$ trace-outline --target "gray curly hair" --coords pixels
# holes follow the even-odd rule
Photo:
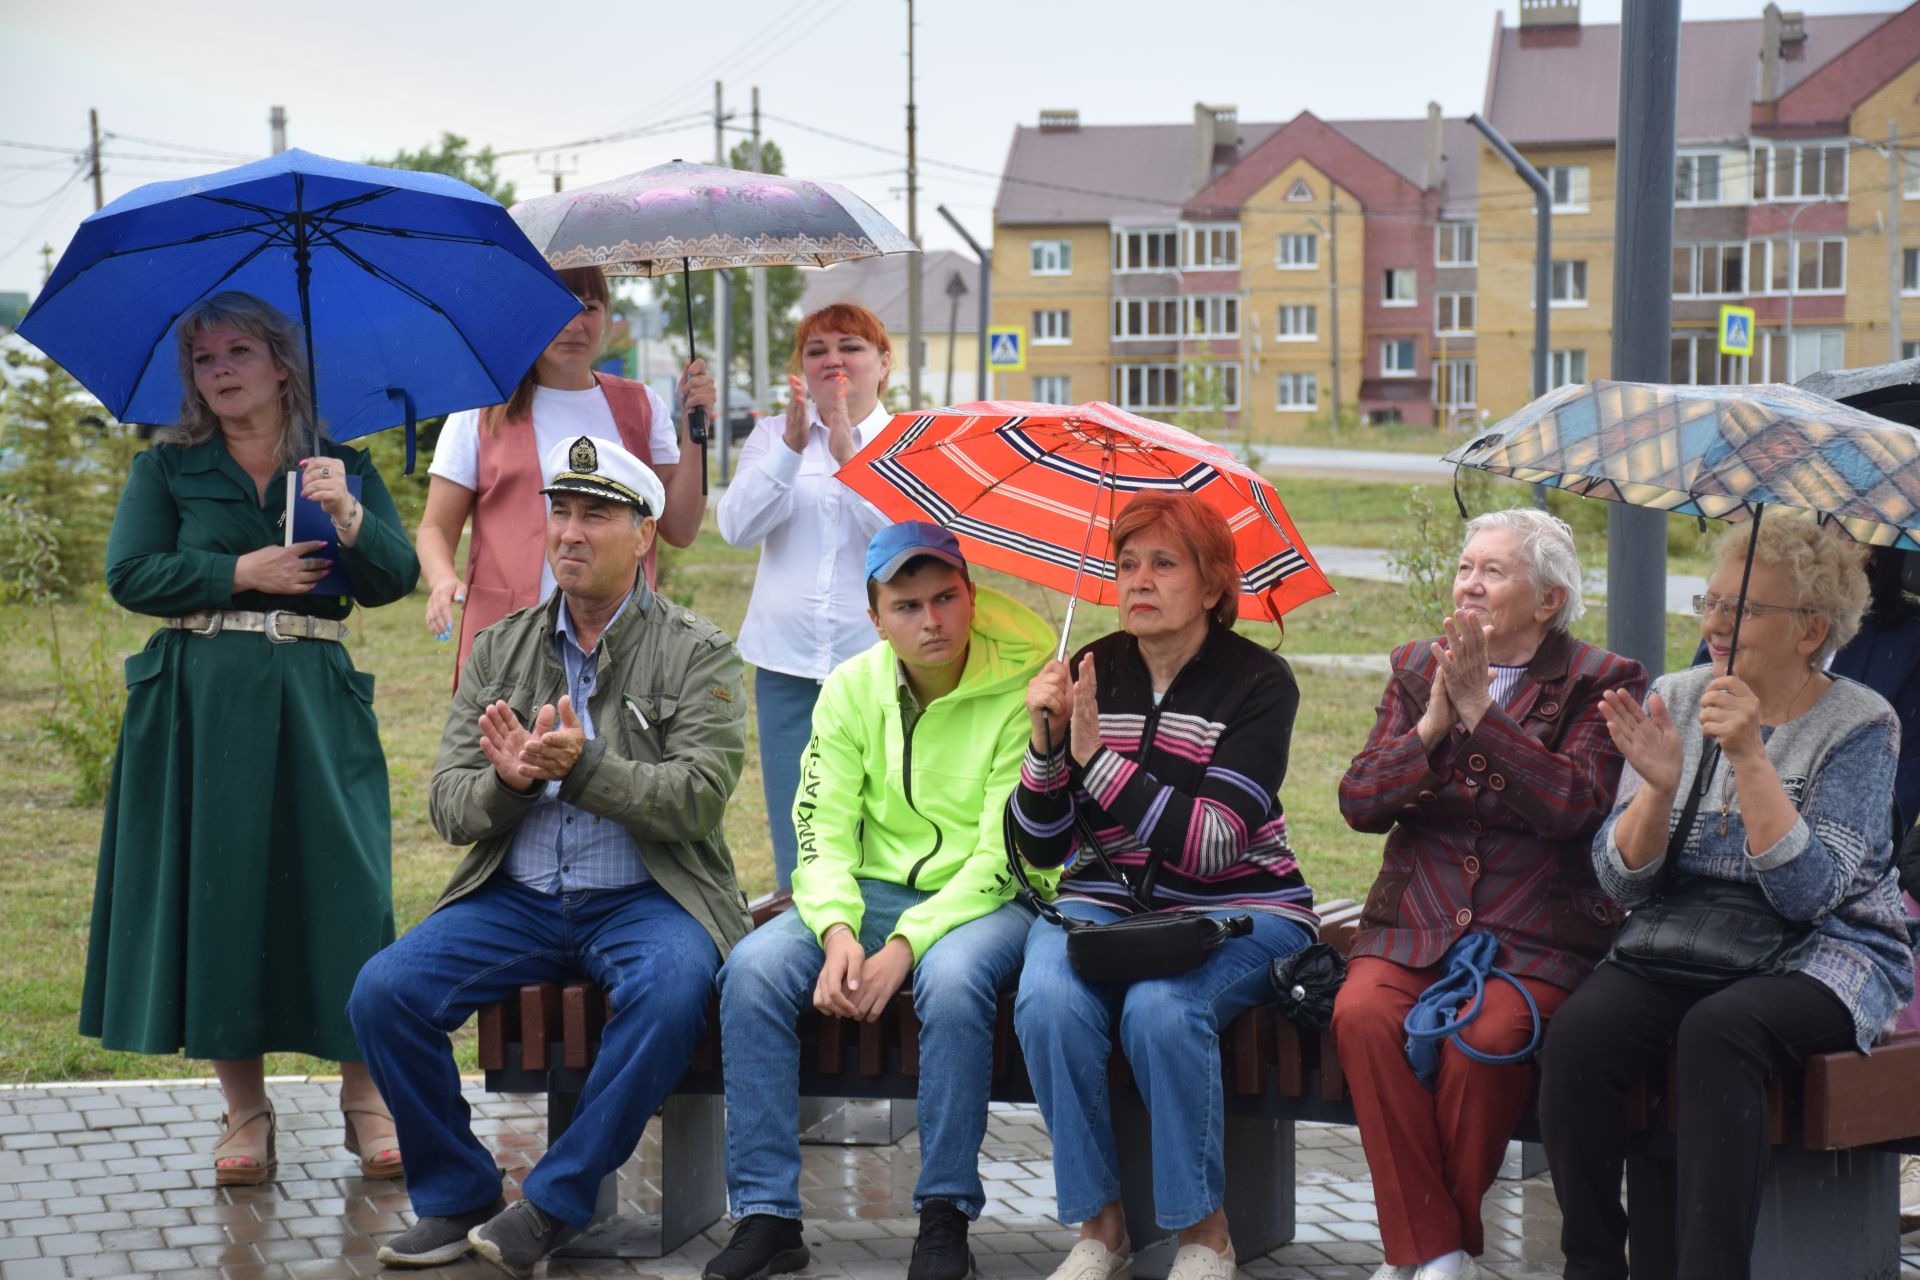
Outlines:
[[[1564,602],[1549,624],[1551,630],[1565,631],[1586,612],[1582,596],[1582,573],[1570,524],[1546,512],[1529,506],[1487,512],[1467,522],[1461,550],[1480,533],[1498,529],[1514,534],[1537,600],[1557,586],[1565,591]]]
[[[1716,571],[1729,564],[1741,565],[1752,539],[1755,564],[1774,564],[1785,573],[1796,596],[1795,605],[1829,620],[1828,635],[1809,661],[1817,667],[1856,635],[1869,601],[1869,584],[1864,568],[1865,548],[1820,527],[1813,519],[1786,512],[1766,514],[1756,536],[1748,525],[1730,525],[1713,546],[1712,564]]]

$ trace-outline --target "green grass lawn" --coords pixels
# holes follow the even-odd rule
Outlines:
[[[208,1075],[205,1062],[108,1052],[75,1033],[100,822],[99,809],[70,804],[71,779],[33,726],[53,700],[44,610],[0,605],[0,696],[14,711],[0,730],[0,813],[5,813],[6,858],[0,861],[0,932],[6,956],[0,972],[0,1082]],[[428,637],[422,624],[423,594],[408,602],[352,616],[354,662],[377,677],[377,709],[392,779],[394,897],[400,930],[416,924],[435,898],[461,852],[440,843],[426,819],[426,789],[444,717],[454,650]],[[1378,838],[1348,831],[1337,812],[1335,785],[1370,727],[1383,682],[1377,677],[1299,669],[1302,699],[1283,793],[1294,841],[1311,881],[1323,897],[1361,895],[1378,864]],[[1386,583],[1340,582],[1340,595],[1311,602],[1288,617],[1282,653],[1379,654],[1421,630],[1405,617],[1400,589]],[[1308,543],[1381,546],[1405,511],[1405,487],[1327,481],[1291,483],[1283,491]],[[662,590],[734,632],[744,615],[757,555],[726,546],[709,527],[691,548],[662,555]],[[744,887],[751,896],[771,887],[772,871],[755,742],[750,738],[746,766],[724,823]],[[109,652],[128,655],[142,647],[153,623],[115,610],[106,624]],[[1057,626],[1064,610],[1061,597],[986,571],[979,578],[1030,603]],[[1114,626],[1112,611],[1083,606],[1075,616],[1074,643],[1083,643]],[[1669,666],[1690,658],[1697,630],[1690,619],[1669,619]],[[332,1064],[283,1054],[269,1059],[272,1074],[332,1073]],[[78,603],[59,607],[62,635],[70,647],[87,614]],[[1604,610],[1592,610],[1577,630],[1588,639],[1604,637]],[[1245,632],[1269,646],[1281,636],[1271,624],[1250,624]],[[470,1032],[455,1039],[463,1070],[474,1069]]]

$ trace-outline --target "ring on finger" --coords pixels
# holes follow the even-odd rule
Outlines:
[[[318,472],[319,477],[324,479],[330,477],[330,468],[327,466],[322,466]]]

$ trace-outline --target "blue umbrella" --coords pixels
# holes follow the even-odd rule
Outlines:
[[[122,421],[165,424],[177,420],[182,395],[173,334],[178,318],[199,300],[228,289],[253,293],[300,319],[314,376],[314,414],[340,442],[403,423],[408,427],[408,470],[412,470],[414,419],[501,402],[580,305],[496,200],[449,176],[354,164],[292,149],[267,159],[210,175],[141,186],[84,220],[18,331],[70,372]]]

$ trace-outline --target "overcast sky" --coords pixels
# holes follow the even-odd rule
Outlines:
[[[905,228],[906,0],[708,0],[704,3],[534,4],[489,0],[331,0],[323,6],[217,0],[0,0],[0,289],[38,290],[43,242],[59,253],[92,205],[90,185],[74,156],[20,146],[84,148],[90,106],[107,132],[106,200],[146,182],[224,167],[268,152],[270,106],[287,107],[290,145],[357,161],[420,146],[450,130],[497,149],[558,151],[571,187],[676,158],[711,159],[713,80],[720,78],[743,127],[750,87],[760,86],[764,133],[786,151],[788,173],[842,181]],[[1434,99],[1452,116],[1480,108],[1498,0],[1266,0],[1261,4],[1179,5],[1160,0],[1015,0],[1010,4],[917,0],[917,56],[922,237],[930,247],[962,247],[934,210],[943,201],[984,241],[990,232],[995,181],[1016,123],[1033,123],[1042,108],[1077,108],[1086,124],[1189,121],[1195,100],[1237,104],[1245,120],[1283,120],[1306,108],[1328,118],[1418,117]],[[1763,0],[1687,0],[1686,18],[1758,17]],[[551,189],[533,153],[504,162],[523,196]],[[1888,0],[1794,0],[1812,13],[1897,9]],[[1587,22],[1617,22],[1620,0],[1587,0]],[[562,145],[657,124],[662,132],[617,143]]]

